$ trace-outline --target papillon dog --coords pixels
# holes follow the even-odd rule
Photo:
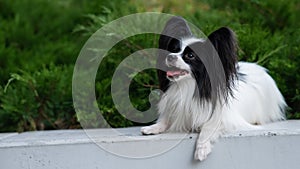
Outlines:
[[[223,27],[213,32],[206,38],[198,38],[193,35],[186,21],[180,17],[173,17],[167,23],[159,39],[159,49],[161,49],[158,55],[157,65],[160,69],[158,71],[158,76],[160,88],[163,92],[158,105],[159,118],[156,123],[150,126],[142,127],[141,131],[144,135],[157,134],[165,132],[199,132],[198,140],[197,138],[194,158],[201,161],[205,159],[212,149],[212,143],[215,142],[220,135],[237,130],[252,129],[257,129],[258,125],[285,119],[285,113],[286,103],[275,82],[268,74],[266,69],[254,63],[242,62],[237,61],[238,46],[235,34],[230,28]]]

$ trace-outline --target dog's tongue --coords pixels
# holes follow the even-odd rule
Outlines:
[[[167,76],[172,77],[172,76],[176,76],[181,74],[181,71],[179,70],[175,70],[173,71],[167,71]]]

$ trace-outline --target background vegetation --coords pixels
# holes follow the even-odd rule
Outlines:
[[[288,118],[300,118],[300,34],[300,2],[296,0],[231,0],[227,1],[211,0],[204,0],[200,1],[192,0],[181,1],[171,0],[160,1],[156,0],[139,1],[131,0],[127,1],[119,0],[96,0],[92,1],[80,0],[0,0],[0,132],[54,129],[80,128],[73,106],[71,89],[72,85],[72,75],[75,62],[81,48],[90,35],[106,23],[125,15],[133,13],[150,11],[168,13],[182,16],[200,28],[204,33],[208,34],[219,27],[229,25],[237,34],[241,50],[239,55],[240,60],[256,62],[268,68],[270,73],[274,78],[283,94],[290,108],[287,114]],[[96,90],[99,108],[103,111],[105,119],[114,127],[123,127],[135,125],[141,125],[128,120],[117,112],[112,102],[110,94],[110,81],[115,68],[127,56],[135,51],[150,47],[157,46],[157,36],[147,34],[128,38],[118,44],[110,51],[109,56],[101,63],[96,82]],[[149,92],[157,87],[157,81],[154,70],[148,70],[136,75],[130,89],[130,96],[134,106],[140,110],[146,110],[149,106],[148,98]],[[100,127],[92,122],[89,127]],[[91,114],[90,120],[95,119]]]

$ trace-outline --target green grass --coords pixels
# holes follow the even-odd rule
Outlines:
[[[259,0],[231,0],[227,1],[209,0],[198,1],[194,0],[181,1],[167,0],[161,2],[152,0],[146,1],[131,0],[127,1],[98,0],[94,1],[76,0],[20,0],[16,1],[0,0],[0,132],[55,129],[72,128],[80,128],[73,106],[71,89],[72,85],[72,72],[77,57],[86,40],[99,28],[113,20],[126,15],[139,12],[163,12],[181,16],[197,26],[206,34],[222,26],[231,27],[236,33],[239,41],[240,49],[239,54],[240,60],[255,62],[268,68],[270,73],[277,83],[285,98],[290,108],[287,113],[289,118],[300,118],[300,72],[299,68],[300,62],[300,24],[297,20],[300,16],[300,2],[296,0],[283,1]],[[128,120],[118,113],[113,104],[110,93],[110,83],[114,70],[125,57],[138,50],[157,46],[157,35],[145,34],[128,38],[117,44],[109,53],[108,57],[101,63],[96,82],[96,91],[99,107],[103,112],[105,119],[114,127],[123,127],[140,124]],[[137,75],[130,87],[130,98],[134,106],[141,111],[149,108],[148,96],[150,91],[157,88],[157,81],[154,70],[148,70]],[[90,127],[99,127],[96,122],[91,122]],[[95,119],[94,115],[90,115],[89,119]]]

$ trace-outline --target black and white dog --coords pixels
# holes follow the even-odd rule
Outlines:
[[[159,118],[156,124],[142,128],[141,132],[146,135],[153,134],[158,134],[164,132],[200,132],[196,145],[195,159],[204,160],[211,151],[213,142],[222,134],[230,131],[257,128],[257,124],[262,124],[285,119],[285,115],[284,111],[286,106],[285,100],[276,85],[273,79],[267,74],[266,69],[254,63],[241,62],[237,62],[237,52],[238,48],[235,34],[229,28],[223,27],[210,34],[207,39],[199,38],[193,36],[185,20],[180,17],[173,17],[167,23],[159,40],[159,48],[167,52],[159,52],[157,67],[163,67],[165,70],[158,70],[160,89],[164,92],[158,104]]]

